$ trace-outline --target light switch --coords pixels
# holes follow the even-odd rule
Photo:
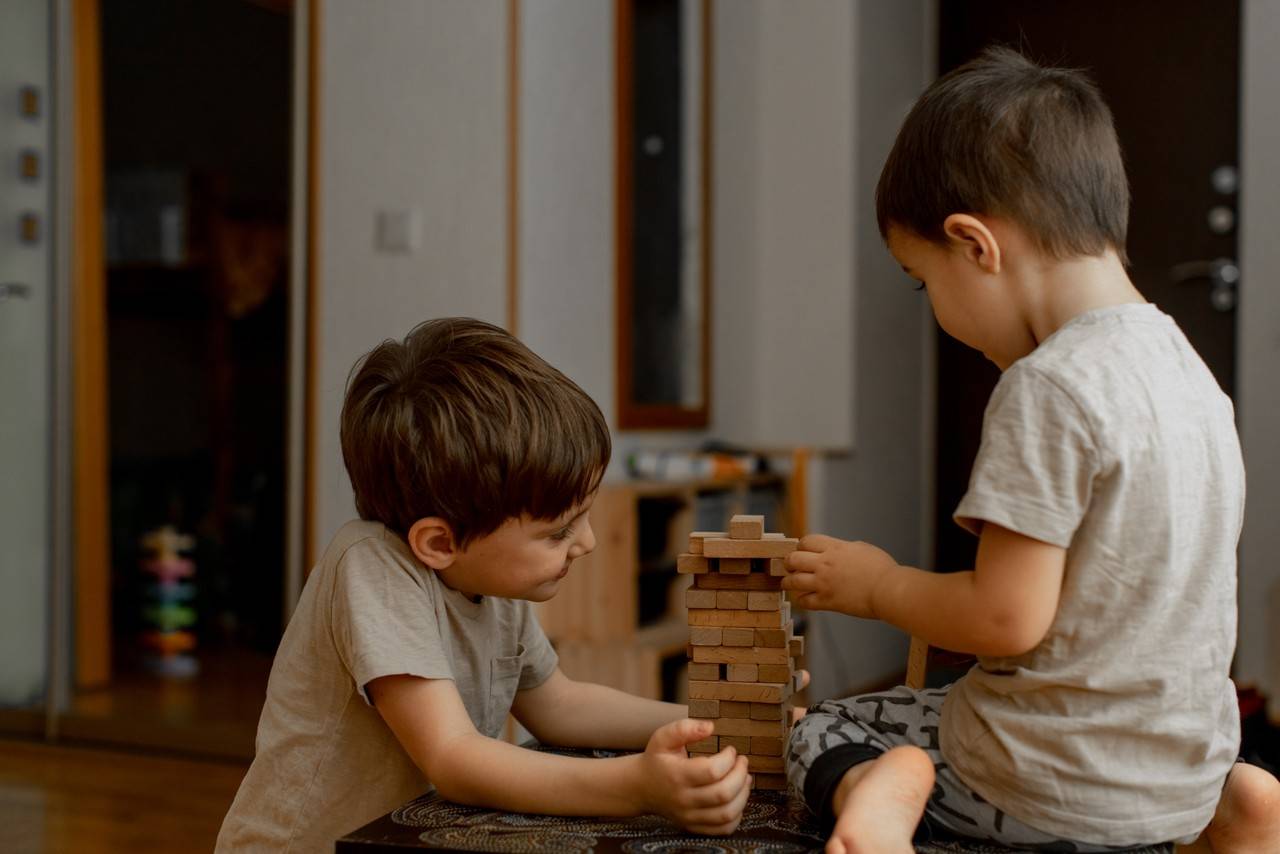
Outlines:
[[[406,210],[382,210],[377,212],[375,228],[375,246],[379,251],[389,253],[409,253],[418,249],[421,241],[421,211],[416,208]]]

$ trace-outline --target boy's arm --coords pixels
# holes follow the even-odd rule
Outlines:
[[[603,685],[571,680],[557,668],[551,677],[538,686],[517,693],[512,712],[525,728],[540,742],[551,745],[591,748],[642,749],[656,730],[664,725],[687,717],[686,706],[641,698]]]
[[[461,803],[519,812],[565,815],[628,816],[656,812],[695,832],[712,834],[729,833],[738,825],[749,791],[746,761],[730,749],[709,757],[688,758],[684,745],[710,735],[711,725],[685,719],[654,732],[644,753],[608,759],[572,758],[530,751],[480,734],[474,727],[452,681],[388,675],[368,683],[369,696],[405,750],[443,797]]]
[[[852,543],[821,536],[807,537],[786,561],[792,572],[782,585],[796,593],[797,606],[835,611],[886,621],[941,648],[980,655],[1003,657],[1019,655],[1031,650],[1044,638],[1056,613],[1065,565],[1065,550],[987,522],[982,528],[975,571],[939,574],[897,564],[887,553],[867,543]]]

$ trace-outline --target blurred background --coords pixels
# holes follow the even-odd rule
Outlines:
[[[880,244],[872,206],[875,181],[901,120],[924,85],[994,42],[1012,45],[1043,62],[1090,69],[1114,110],[1133,189],[1129,250],[1135,284],[1181,324],[1236,404],[1250,484],[1240,567],[1240,639],[1235,668],[1253,758],[1275,763],[1280,697],[1280,346],[1280,3],[1275,0],[860,0],[0,0],[0,722],[0,849],[7,851],[168,851],[208,849],[249,759],[272,655],[314,558],[354,511],[338,445],[337,417],[349,368],[367,349],[429,317],[469,314],[506,326],[595,397],[615,433],[615,457],[592,518],[601,544],[539,613],[568,674],[680,701],[687,631],[675,558],[690,530],[722,529],[732,512],[764,513],[769,530],[872,540],[903,562],[941,571],[971,567],[975,543],[949,520],[966,483],[995,369],[937,330],[926,301]],[[905,668],[907,639],[894,629],[834,615],[802,614],[811,700],[897,684]],[[963,663],[941,660],[933,678],[943,680]]]

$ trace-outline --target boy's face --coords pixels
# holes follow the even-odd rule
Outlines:
[[[446,585],[470,596],[494,596],[535,601],[546,601],[554,596],[574,560],[593,551],[596,544],[588,513],[594,498],[593,494],[582,504],[555,520],[535,520],[525,516],[509,520],[491,534],[473,540],[464,551],[459,551],[449,567],[436,570]]]

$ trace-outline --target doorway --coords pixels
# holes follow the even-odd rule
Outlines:
[[[949,72],[992,44],[1008,45],[1044,64],[1088,69],[1112,110],[1125,159],[1132,195],[1128,241],[1132,280],[1142,294],[1175,319],[1229,395],[1235,386],[1238,114],[1240,6],[1238,0],[1210,3],[1170,3],[1157,0],[1042,0],[1032,4],[1017,0],[941,0],[939,7],[939,74]],[[935,564],[941,571],[973,567],[978,541],[953,523],[950,517],[965,491],[980,440],[983,410],[1000,373],[979,354],[938,331],[936,437]]]

